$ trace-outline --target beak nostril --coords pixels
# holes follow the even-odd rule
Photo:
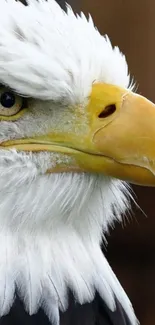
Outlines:
[[[99,115],[98,117],[100,118],[104,118],[108,117],[108,116],[113,114],[116,110],[116,105],[114,104],[110,104],[112,105],[107,105]]]

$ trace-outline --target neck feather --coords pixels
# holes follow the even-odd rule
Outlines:
[[[101,242],[110,225],[117,219],[121,222],[121,217],[128,206],[128,192],[124,183],[98,175],[84,174],[58,174],[48,175],[42,174],[41,170],[33,157],[13,152],[11,155],[4,153],[1,158],[0,175],[0,263],[0,292],[1,302],[0,309],[2,315],[6,314],[12,305],[14,297],[15,287],[22,299],[28,312],[33,315],[39,307],[43,307],[48,316],[55,324],[59,325],[59,310],[66,310],[68,301],[67,296],[67,290],[70,289],[74,292],[75,298],[81,304],[92,301],[96,290],[98,291],[111,310],[115,310],[115,302],[114,295],[120,301],[133,325],[137,324],[132,307],[126,295],[115,276],[103,254],[100,247]]]

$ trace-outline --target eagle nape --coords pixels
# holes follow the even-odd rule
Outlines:
[[[126,59],[117,47],[113,48],[108,37],[102,37],[95,27],[91,17],[87,20],[84,14],[75,15],[69,5],[66,12],[53,0],[28,0],[26,6],[15,0],[1,0],[0,5],[1,18],[0,25],[0,209],[0,325],[45,324],[62,325],[137,325],[138,322],[130,301],[109,265],[101,249],[101,244],[115,220],[121,222],[123,216],[130,207],[131,194],[128,182],[148,186],[155,186],[154,146],[155,142],[155,105],[145,98],[135,93],[131,86]]]

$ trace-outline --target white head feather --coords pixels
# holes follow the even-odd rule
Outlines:
[[[93,300],[96,289],[110,308],[115,309],[114,294],[121,303],[133,325],[137,323],[131,304],[107,262],[100,248],[101,241],[110,224],[116,219],[120,221],[123,213],[129,208],[128,198],[128,191],[124,183],[101,175],[84,174],[44,174],[51,164],[56,165],[59,160],[65,161],[68,157],[52,154],[28,154],[0,150],[0,307],[1,315],[8,313],[14,298],[15,287],[25,303],[25,307],[30,314],[35,313],[40,306],[44,308],[50,319],[59,325],[59,310],[67,309],[67,287],[72,289],[78,302],[83,303]],[[108,38],[101,36],[95,27],[90,17],[88,22],[84,15],[75,16],[69,6],[66,15],[53,0],[43,1],[30,0],[27,7],[13,0],[1,0],[0,5],[1,18],[0,23],[0,82],[12,88],[17,92],[30,97],[36,98],[28,114],[18,121],[14,122],[1,122],[0,135],[0,141],[28,136],[34,133],[43,133],[53,126],[55,119],[50,117],[58,115],[57,119],[61,119],[62,114],[66,114],[66,105],[71,104],[84,103],[90,93],[93,82],[101,81],[125,87],[129,87],[129,78],[127,65],[124,57],[117,47],[113,49]],[[59,117],[58,113],[60,101],[63,108]]]
[[[6,1],[2,0],[1,3],[0,42],[1,49],[0,56],[0,81],[4,82],[20,93],[40,99],[64,100],[70,103],[78,103],[84,100],[90,92],[92,83],[96,81],[101,81],[124,87],[129,87],[129,81],[128,68],[125,58],[116,46],[113,50],[108,37],[102,37],[95,27],[90,16],[88,22],[83,14],[75,16],[71,8],[68,7],[67,15],[54,0],[44,1],[28,0],[29,6],[25,7],[20,3],[13,0]]]

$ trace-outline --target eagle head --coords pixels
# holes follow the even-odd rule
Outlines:
[[[29,0],[26,7],[18,1],[10,0],[1,0],[0,5],[1,18],[0,23],[0,167],[0,307],[1,315],[5,315],[13,304],[15,291],[21,297],[28,312],[33,315],[41,305],[49,316],[58,324],[59,310],[64,311],[67,307],[67,288],[73,291],[76,300],[81,303],[92,301],[96,290],[98,291],[111,310],[115,310],[115,296],[120,301],[132,323],[137,323],[131,304],[101,251],[100,244],[106,232],[115,219],[121,221],[121,216],[129,206],[130,191],[124,181],[145,185],[155,185],[154,145],[155,141],[155,105],[143,97],[134,93],[126,59],[117,47],[113,48],[107,36],[102,36],[94,25],[91,16],[87,19],[83,14],[75,15],[70,6],[65,13],[54,0]]]

